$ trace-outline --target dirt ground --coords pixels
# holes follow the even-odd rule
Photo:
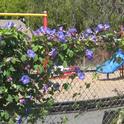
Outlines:
[[[124,77],[122,78],[121,79],[119,71],[114,72],[116,73],[110,74],[110,79],[107,79],[107,75],[105,74],[97,74],[93,72],[89,72],[85,73],[85,79],[83,81],[79,79],[77,77],[73,80],[72,80],[68,78],[58,78],[51,81],[54,81],[55,83],[57,82],[59,83],[61,87],[60,86],[60,91],[57,92],[54,96],[56,102],[76,101],[85,100],[89,100],[103,98],[111,97],[115,96],[122,95],[124,94]],[[63,84],[65,83],[69,84],[68,90],[66,90],[63,88]]]

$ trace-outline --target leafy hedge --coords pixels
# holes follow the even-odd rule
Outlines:
[[[33,123],[39,117],[43,119],[48,113],[54,103],[53,96],[55,92],[59,90],[60,85],[57,83],[53,83],[50,79],[54,77],[54,74],[61,75],[64,73],[60,68],[55,68],[61,65],[64,67],[67,67],[75,65],[75,60],[80,56],[85,56],[92,61],[93,57],[93,52],[99,43],[97,44],[100,35],[104,41],[106,37],[108,43],[109,38],[114,37],[114,33],[104,33],[103,31],[109,30],[110,26],[105,24],[101,24],[96,27],[94,31],[90,29],[86,30],[78,36],[76,29],[72,28],[65,32],[61,26],[58,31],[50,29],[49,28],[45,29],[41,28],[33,32],[34,36],[30,41],[27,36],[17,29],[15,28],[13,23],[8,23],[5,27],[0,29],[0,112],[0,120],[2,123],[6,123],[12,124],[16,122],[19,124],[21,124],[23,117],[28,119],[27,120]],[[77,66],[74,71],[75,71],[75,76],[77,75],[82,81],[85,77],[84,72]],[[123,40],[119,41],[117,46],[123,46]],[[66,89],[66,83],[64,88]],[[115,43],[116,39],[112,44]]]
[[[0,29],[0,85],[0,121],[3,123],[7,122],[11,124],[16,123],[20,124],[22,120],[22,117],[28,117],[28,121],[32,121],[36,120],[36,118],[40,117],[44,117],[48,112],[48,111],[54,103],[53,95],[59,88],[59,84],[52,83],[49,79],[53,77],[54,67],[57,63],[58,64],[66,66],[68,65],[72,65],[72,60],[74,60],[77,54],[79,54],[83,52],[82,46],[80,44],[77,40],[69,39],[68,44],[62,43],[57,41],[49,40],[47,35],[33,37],[32,42],[21,32],[13,26],[10,22],[6,27]],[[77,73],[79,77],[83,76],[81,71],[78,69]],[[58,68],[55,73],[62,73]]]

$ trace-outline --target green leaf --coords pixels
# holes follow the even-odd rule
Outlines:
[[[39,65],[37,64],[35,64],[34,67],[35,70],[37,70]]]
[[[90,85],[92,84],[88,83],[85,83],[86,88],[90,88]]]
[[[0,113],[1,117],[4,117],[6,121],[7,120],[9,119],[9,113],[6,111],[4,111]]]
[[[67,62],[65,60],[63,63],[64,68],[65,67],[67,67]]]
[[[10,71],[6,70],[8,71],[4,70],[3,75],[9,77],[10,75]]]
[[[8,89],[4,86],[0,86],[0,94],[5,93],[7,93]]]
[[[44,69],[42,65],[39,66],[40,70],[40,73],[44,72]]]
[[[5,47],[6,46],[6,42],[3,40],[1,40],[0,43],[0,47]]]
[[[14,67],[12,66],[8,69],[13,72],[16,71]]]
[[[93,74],[93,78],[91,79],[98,79],[99,77],[99,76],[96,72],[94,73]]]
[[[9,120],[8,124],[14,124],[15,122],[14,123],[13,119],[9,119]]]
[[[63,86],[63,87],[66,91],[70,89],[69,88],[72,86],[68,83],[64,83]]]
[[[73,57],[74,54],[72,50],[68,49],[67,51],[67,55],[69,55],[69,57]]]
[[[63,44],[62,46],[64,51],[65,50],[68,48],[67,44]]]
[[[74,93],[73,96],[73,98],[81,94],[79,93]]]
[[[44,73],[44,70],[42,66],[43,65],[39,65],[38,64],[34,65],[34,68],[35,70],[39,70],[41,74],[43,71]]]
[[[37,45],[35,46],[33,46],[33,50],[34,52],[38,51],[39,46]]]
[[[35,63],[38,59],[39,61],[38,55],[35,55],[34,61]]]
[[[51,42],[47,42],[48,46],[52,47],[53,45],[53,43]]]
[[[8,98],[6,100],[9,102],[13,102],[13,97],[10,95],[8,95]]]
[[[59,56],[62,62],[64,60],[64,56],[60,54],[59,55]]]
[[[54,103],[54,102],[53,98],[48,98],[47,101],[46,105],[48,106],[46,107],[51,107]]]
[[[11,61],[13,64],[16,64],[16,62],[20,62],[21,61],[17,58],[15,58],[13,57]]]
[[[16,95],[12,97],[14,98],[17,103],[19,99],[20,98]]]
[[[21,59],[23,62],[27,60],[27,59],[26,55],[22,55]]]
[[[4,116],[7,121],[9,118],[9,113],[7,111]]]

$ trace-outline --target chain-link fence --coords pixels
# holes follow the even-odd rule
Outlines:
[[[103,74],[99,73],[96,72],[96,67],[100,64],[104,62],[105,60],[109,59],[112,53],[109,53],[105,51],[100,52],[100,50],[98,50],[96,55],[94,56],[94,60],[90,61],[85,58],[80,58],[80,62],[78,59],[78,66],[80,66],[85,72],[85,79],[83,80],[78,79],[78,77],[73,79],[71,76],[71,78],[67,75],[63,77],[59,77],[59,76],[53,79],[51,79],[51,81],[58,85],[58,91],[54,94],[55,103],[47,118],[45,123],[50,124],[65,124],[63,123],[72,124],[124,124],[123,120],[124,116],[123,114],[124,98],[124,79],[122,75],[122,68],[117,69],[116,71],[109,75],[109,79],[107,78],[107,74]]]

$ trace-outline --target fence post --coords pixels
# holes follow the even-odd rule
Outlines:
[[[48,11],[44,11],[44,14],[46,14],[43,18],[43,26],[45,30],[46,30],[46,29],[48,25],[47,12]]]

